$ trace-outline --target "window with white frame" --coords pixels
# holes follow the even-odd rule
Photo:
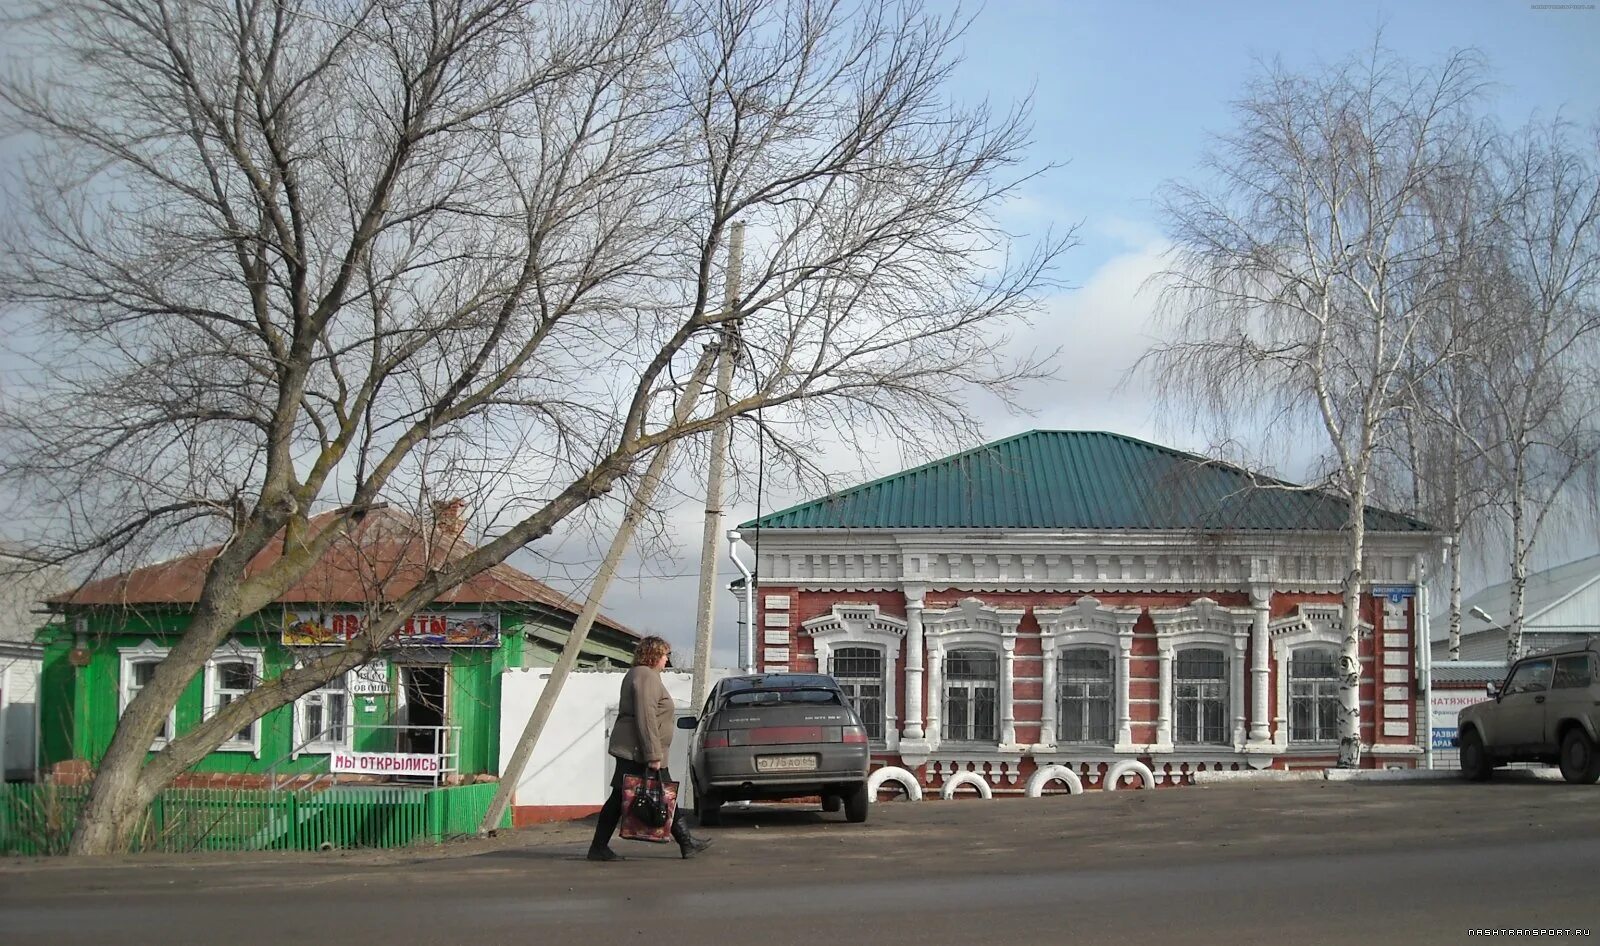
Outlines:
[[[963,649],[949,652],[944,661],[944,698],[943,739],[955,742],[998,742],[998,710],[999,672],[998,655],[993,651],[977,649]]]
[[[1174,704],[1174,744],[1213,745],[1227,744],[1229,740],[1228,713],[1228,660],[1224,650],[1209,648],[1189,648],[1178,652],[1175,661],[1173,694]]]
[[[1057,683],[1058,695],[1057,742],[1073,744],[1110,744],[1112,737],[1113,676],[1112,656],[1109,650],[1095,647],[1065,649],[1060,655]]]
[[[152,682],[157,667],[165,658],[168,651],[148,645],[139,648],[121,651],[119,717],[145,687]],[[175,734],[175,706],[166,718],[152,743],[151,749],[161,748]]]
[[[321,687],[300,697],[295,703],[296,731],[296,746],[307,752],[325,752],[350,746],[351,735],[350,702],[347,675],[341,674],[330,680]]]
[[[1338,671],[1339,653],[1333,646],[1301,647],[1291,653],[1289,671],[1289,738],[1291,742],[1310,743],[1331,743],[1339,740],[1339,675]]]
[[[832,650],[831,671],[847,698],[862,720],[870,740],[878,742],[885,738],[884,687],[884,653],[876,648],[850,646]]]
[[[261,654],[257,651],[240,650],[220,653],[206,665],[206,718],[212,716],[253,689],[261,679]],[[259,752],[259,720],[255,720],[232,735],[218,747],[222,750]]]

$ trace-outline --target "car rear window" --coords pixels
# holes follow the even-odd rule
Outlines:
[[[778,688],[744,689],[728,694],[724,702],[725,706],[791,704],[807,704],[842,705],[841,694],[837,690],[820,687],[796,688]]]

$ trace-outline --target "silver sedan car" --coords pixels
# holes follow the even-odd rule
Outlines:
[[[728,677],[716,683],[699,718],[679,719],[679,728],[695,730],[689,749],[698,820],[707,825],[719,824],[722,804],[735,800],[766,800],[818,796],[830,812],[842,806],[849,822],[865,822],[868,810],[867,779],[870,763],[868,736],[864,725],[831,675],[783,673]]]

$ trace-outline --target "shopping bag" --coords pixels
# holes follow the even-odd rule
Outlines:
[[[643,776],[627,775],[623,776],[623,816],[618,834],[624,839],[661,843],[671,841],[671,826],[676,813],[678,783],[663,780],[656,770]]]

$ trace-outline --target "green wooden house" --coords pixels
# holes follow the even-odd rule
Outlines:
[[[265,716],[202,760],[179,784],[188,786],[275,787],[308,782],[428,781],[437,784],[469,782],[498,773],[502,674],[508,668],[550,665],[563,646],[580,606],[519,569],[502,564],[477,575],[420,613],[393,638],[383,657]],[[48,602],[60,618],[41,633],[44,651],[40,698],[41,769],[62,781],[85,778],[105,753],[121,712],[185,631],[214,548],[92,583]],[[241,623],[183,693],[153,750],[257,683],[352,635],[376,606],[406,592],[428,568],[471,550],[461,539],[460,503],[439,505],[431,524],[389,509],[368,514],[272,607]],[[584,646],[580,667],[628,666],[637,635],[601,615]],[[275,547],[251,562],[251,570],[265,567],[278,555]]]

